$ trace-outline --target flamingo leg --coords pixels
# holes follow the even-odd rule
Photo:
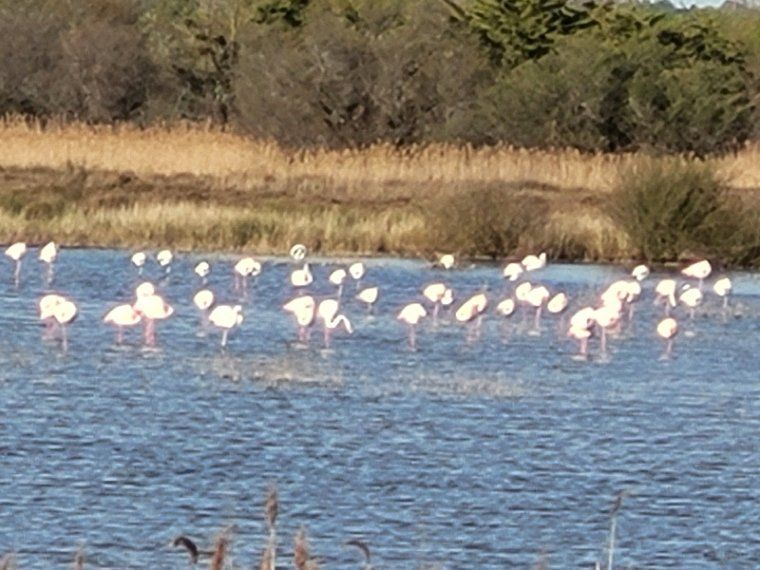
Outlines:
[[[607,340],[606,328],[602,326],[601,345],[601,350],[602,354],[606,354],[607,352],[607,344],[606,340]]]
[[[416,330],[414,326],[410,324],[409,331],[409,345],[411,350],[416,350]]]
[[[221,346],[224,347],[225,347],[227,343],[227,339],[229,330],[228,329],[224,329],[222,336]]]

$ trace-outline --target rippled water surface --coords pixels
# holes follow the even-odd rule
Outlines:
[[[296,344],[296,327],[279,308],[291,294],[286,278],[292,266],[283,260],[268,260],[244,303],[247,318],[222,352],[217,332],[202,333],[191,297],[199,285],[191,270],[198,257],[180,256],[161,291],[177,310],[170,320],[158,325],[158,349],[142,349],[138,331],[131,331],[124,346],[116,347],[113,332],[100,322],[107,308],[130,299],[137,277],[124,251],[63,250],[57,267],[55,289],[75,299],[81,316],[70,328],[68,352],[42,334],[34,304],[44,289],[33,251],[26,257],[20,289],[14,290],[10,264],[2,261],[0,355],[0,551],[15,551],[21,568],[65,567],[79,544],[84,544],[90,567],[183,568],[186,556],[167,547],[172,538],[183,531],[207,546],[222,527],[237,524],[232,554],[237,567],[252,567],[264,543],[263,500],[268,482],[276,482],[280,495],[280,565],[290,567],[292,535],[303,524],[324,567],[360,568],[358,551],[344,547],[345,540],[359,536],[371,545],[376,568],[530,568],[543,556],[551,567],[591,567],[605,556],[613,495],[624,489],[631,491],[619,513],[616,562],[619,567],[748,568],[760,566],[760,406],[760,275],[734,273],[735,293],[728,315],[710,294],[691,323],[681,314],[682,328],[671,359],[660,359],[664,346],[653,330],[659,313],[651,303],[655,275],[647,282],[632,325],[610,341],[610,356],[602,358],[593,339],[589,361],[574,359],[578,347],[558,332],[558,319],[545,317],[540,335],[530,334],[530,319],[515,314],[509,322],[488,314],[479,341],[466,343],[466,330],[443,317],[435,328],[430,322],[419,331],[417,352],[407,350],[405,328],[393,318],[401,305],[417,296],[422,284],[445,278],[461,299],[487,285],[494,300],[504,289],[497,266],[480,266],[443,273],[419,262],[384,260],[369,261],[365,283],[381,286],[381,298],[371,318],[353,299],[354,284],[347,286],[345,308],[357,331],[350,337],[337,334],[331,350],[324,350],[318,333],[307,347]],[[572,294],[572,308],[593,301],[596,291],[626,273],[620,268],[553,265],[530,277]],[[212,256],[211,286],[223,300],[234,301],[230,257]],[[332,293],[325,279],[334,262],[314,265],[318,294]],[[159,271],[154,262],[146,272],[158,281]]]

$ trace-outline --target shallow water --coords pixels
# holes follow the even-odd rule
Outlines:
[[[394,319],[397,309],[433,279],[447,279],[461,298],[487,285],[494,296],[505,288],[496,266],[478,266],[444,273],[413,261],[371,260],[364,282],[381,286],[381,298],[371,318],[352,300],[354,284],[347,285],[345,310],[357,328],[353,337],[337,334],[331,350],[322,349],[320,334],[313,334],[309,348],[295,344],[295,326],[279,308],[292,293],[285,284],[291,266],[283,260],[268,260],[245,301],[246,320],[222,352],[216,332],[201,333],[191,297],[199,284],[191,270],[198,257],[181,255],[161,290],[176,309],[175,316],[158,326],[158,349],[143,349],[137,331],[129,331],[126,346],[115,347],[113,332],[99,321],[111,305],[129,300],[137,278],[125,251],[64,250],[57,265],[55,288],[78,302],[81,317],[70,327],[67,352],[37,325],[35,302],[44,289],[34,252],[27,256],[19,290],[13,287],[10,264],[3,262],[0,304],[0,551],[15,551],[21,568],[51,568],[70,564],[78,544],[84,544],[88,567],[184,568],[186,555],[167,546],[182,531],[207,546],[222,527],[237,524],[232,554],[237,567],[251,567],[264,543],[263,501],[268,482],[276,482],[280,495],[280,566],[290,568],[292,536],[304,524],[313,550],[327,568],[360,568],[358,551],[342,546],[347,539],[359,536],[370,544],[376,568],[486,568],[531,567],[543,556],[551,567],[589,567],[605,557],[613,496],[623,489],[630,491],[618,516],[616,567],[699,568],[747,568],[760,566],[760,456],[757,443],[760,438],[760,274],[734,274],[735,294],[728,316],[710,294],[692,323],[685,319],[671,359],[660,359],[664,347],[653,331],[659,314],[651,302],[656,275],[648,280],[632,326],[610,341],[610,356],[601,358],[594,340],[588,362],[573,358],[578,347],[558,332],[558,319],[544,317],[540,336],[530,334],[530,319],[486,317],[479,341],[467,343],[465,329],[446,320],[421,327],[416,353],[407,349],[405,328]],[[572,295],[571,309],[591,300],[600,288],[625,274],[621,268],[553,265],[535,274],[535,279]],[[213,267],[211,285],[223,300],[233,301],[230,257],[208,255]],[[327,261],[314,267],[319,292],[329,294]],[[146,276],[161,274],[153,262]]]

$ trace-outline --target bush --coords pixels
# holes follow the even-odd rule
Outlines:
[[[496,186],[491,186],[470,192],[456,191],[452,194],[441,197],[430,210],[431,216],[430,225],[437,228],[436,247],[472,256],[488,256],[495,258],[513,254],[522,249],[533,249],[542,235],[548,219],[548,205],[543,199],[518,193],[507,188]]]
[[[619,186],[612,192],[607,209],[610,215],[624,230],[641,257],[650,261],[664,261],[677,259],[683,255],[705,254],[720,246],[721,232],[733,212],[727,207],[725,182],[720,179],[711,165],[698,161],[674,158],[647,160],[623,172]]]

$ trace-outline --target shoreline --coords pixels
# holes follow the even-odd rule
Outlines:
[[[445,145],[400,150],[383,144],[358,151],[292,150],[199,126],[137,128],[132,126],[102,127],[68,124],[47,127],[15,121],[0,122],[0,137],[5,145],[0,160],[0,243],[56,241],[67,247],[163,248],[285,255],[293,243],[304,243],[314,255],[434,259],[438,253],[453,253],[460,259],[479,261],[511,259],[544,250],[553,260],[577,263],[629,264],[641,261],[625,233],[606,213],[606,203],[621,171],[650,159],[644,155],[583,155],[574,151],[545,152],[503,148],[477,149]],[[739,170],[744,173],[729,186],[729,192],[750,205],[760,204],[760,145],[737,154],[713,159],[721,175]],[[705,255],[696,251],[681,255],[683,261]],[[713,256],[717,265],[729,265]]]

